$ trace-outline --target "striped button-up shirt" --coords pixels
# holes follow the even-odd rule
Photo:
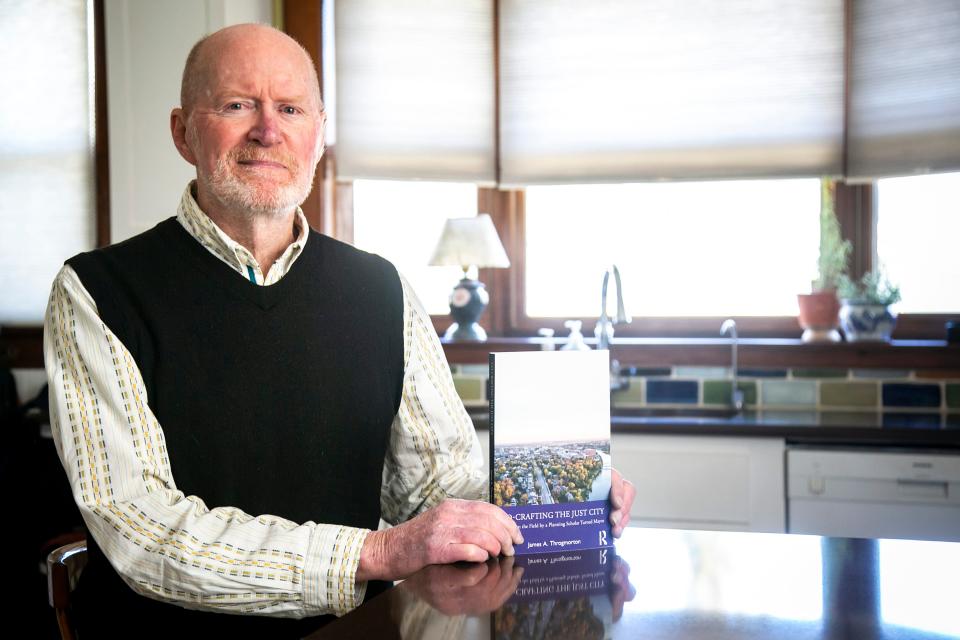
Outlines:
[[[366,585],[355,580],[361,549],[369,531],[330,523],[294,522],[268,514],[247,514],[229,505],[206,505],[202,496],[186,495],[177,489],[166,452],[163,430],[150,409],[142,377],[131,354],[99,317],[94,301],[70,266],[64,266],[54,281],[45,319],[44,350],[50,393],[50,419],[55,444],[87,528],[126,583],[141,595],[202,610],[293,617],[346,613],[362,601]],[[406,280],[401,277],[404,301],[404,375],[400,408],[394,419],[383,472],[381,507],[383,520],[396,525],[441,502],[447,496],[474,499],[485,498],[485,467],[477,435],[457,393],[433,326]],[[176,217],[193,238],[242,276],[262,285],[279,281],[300,255],[309,236],[307,220],[298,209],[294,225],[294,239],[265,275],[248,249],[234,241],[200,210],[188,186],[181,200]]]

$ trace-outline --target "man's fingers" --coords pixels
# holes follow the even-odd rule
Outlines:
[[[522,538],[518,527],[511,517],[499,507],[485,503],[474,503],[475,507],[473,513],[478,519],[475,524],[486,529],[495,535],[499,540],[502,548],[502,552],[506,555],[513,555],[513,545],[522,543]]]
[[[614,468],[611,472],[611,485],[610,500],[613,508],[610,515],[610,521],[613,526],[612,530],[614,537],[619,537],[628,524],[631,510],[636,491],[632,483],[622,477]]]
[[[456,528],[451,532],[450,539],[446,541],[446,548],[449,549],[456,545],[463,544],[474,546],[482,549],[489,555],[482,560],[485,561],[489,558],[496,558],[501,552],[501,544],[499,539],[490,532],[484,529],[470,526],[461,526]],[[444,557],[440,561],[445,562],[457,561],[448,559]]]
[[[631,481],[624,479],[622,483],[623,487],[623,508],[629,515],[636,493],[636,488]]]
[[[615,510],[621,509],[624,504],[624,494],[623,479],[621,475],[616,469],[611,469],[611,486],[610,497],[611,503]]]
[[[451,543],[447,548],[447,554],[450,558],[447,562],[467,561],[470,562],[485,562],[489,557],[488,552],[482,548],[472,544],[465,544]]]
[[[613,532],[614,537],[620,537],[624,529],[628,526],[630,518],[630,513],[636,492],[634,485],[627,480],[623,480],[622,483],[623,492],[622,496],[623,500],[623,504],[621,508],[617,513],[617,518],[618,522],[614,523],[615,524]]]
[[[508,533],[513,544],[523,544],[523,538],[519,528],[511,517],[501,508],[494,505],[487,505],[493,508],[492,515],[498,520]]]

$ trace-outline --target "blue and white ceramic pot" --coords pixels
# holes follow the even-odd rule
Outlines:
[[[847,341],[852,342],[875,341],[889,342],[896,323],[896,315],[886,305],[864,303],[844,299],[842,303],[840,314],[841,327]]]

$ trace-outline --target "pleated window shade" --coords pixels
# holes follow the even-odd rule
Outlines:
[[[843,5],[835,0],[781,0],[773,3],[750,0],[643,0],[552,0],[548,2],[504,0],[500,3],[501,145],[501,183],[511,184],[820,175],[836,173],[841,169],[843,106]]]
[[[84,0],[64,0],[57,2],[16,1],[0,2],[0,63],[4,71],[5,95],[0,104],[0,130],[4,131],[0,151],[0,324],[41,324],[53,280],[66,258],[95,247],[95,204],[93,150],[93,124],[92,32],[88,32],[91,6]]]
[[[341,178],[431,179],[517,186],[540,184],[848,175],[858,179],[960,168],[960,4],[955,0],[851,0],[850,75],[845,92],[844,0],[548,0],[408,0],[342,0],[335,5],[338,172]],[[499,76],[494,77],[494,5],[499,6]],[[493,143],[499,114],[499,147]]]
[[[864,179],[885,176],[944,171],[960,169],[960,3],[956,0],[861,0],[853,3],[852,58],[848,131],[848,177]]]
[[[341,179],[369,178],[424,179],[492,184],[495,180],[495,105],[493,3],[488,0],[404,0],[340,0],[335,4],[337,172]]]

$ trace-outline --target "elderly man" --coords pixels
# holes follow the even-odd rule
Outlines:
[[[55,441],[89,532],[90,560],[77,591],[81,621],[94,637],[172,633],[302,635],[319,624],[308,617],[347,612],[363,600],[368,584],[405,577],[429,564],[482,560],[512,551],[523,538],[505,512],[484,502],[484,464],[475,432],[455,392],[432,325],[409,286],[388,262],[311,231],[298,205],[307,197],[323,146],[324,114],[314,67],[303,49],[285,34],[261,25],[238,25],[210,35],[193,47],[184,70],[180,107],[171,112],[172,139],[183,158],[196,167],[197,179],[186,188],[176,216],[125,242],[69,259],[54,283],[46,318],[45,347]],[[615,535],[626,525],[633,490],[616,477],[613,491]],[[380,517],[397,526],[377,531]]]

